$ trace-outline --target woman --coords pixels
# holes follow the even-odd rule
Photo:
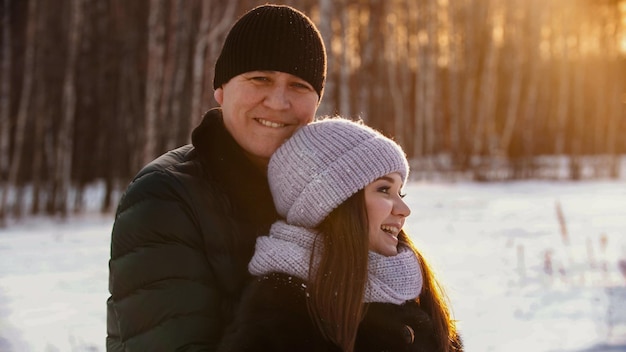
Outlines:
[[[268,165],[268,178],[277,211],[283,219],[272,224],[269,236],[259,237],[249,269],[257,278],[244,294],[235,322],[226,333],[219,351],[462,351],[461,345],[442,290],[425,260],[401,228],[410,212],[401,192],[408,175],[409,167],[404,153],[398,145],[378,132],[362,124],[339,118],[328,118],[302,127],[275,152]]]

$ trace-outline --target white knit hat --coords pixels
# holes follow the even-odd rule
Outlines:
[[[273,154],[268,167],[268,178],[270,187],[278,213],[285,219],[288,224],[310,228],[315,228],[334,209],[354,194],[378,178],[393,172],[399,172],[405,183],[410,169],[405,154],[399,145],[379,132],[361,123],[342,118],[326,118],[302,127]]]

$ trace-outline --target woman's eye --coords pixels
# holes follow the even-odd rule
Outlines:
[[[378,192],[384,193],[387,194],[389,193],[389,190],[390,188],[386,186],[382,187],[380,187],[378,188]]]
[[[406,197],[406,193],[404,193],[401,192],[399,193],[398,194],[400,198],[405,198]]]

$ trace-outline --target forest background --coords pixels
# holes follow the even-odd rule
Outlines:
[[[626,0],[295,0],[276,2],[295,6],[310,16],[318,26],[328,47],[328,77],[319,115],[338,114],[362,120],[394,138],[403,145],[413,163],[413,178],[446,177],[483,181],[537,178],[562,179],[619,178],[626,142],[626,20]],[[92,183],[103,182],[105,190],[100,210],[110,213],[131,177],[146,163],[166,150],[188,143],[191,129],[198,124],[204,111],[217,105],[213,98],[213,66],[229,27],[242,13],[266,1],[172,0],[0,0],[0,223],[29,214],[67,215],[84,209],[84,191]]]

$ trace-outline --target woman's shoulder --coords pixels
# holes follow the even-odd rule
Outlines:
[[[274,272],[262,276],[256,277],[244,291],[243,302],[249,305],[279,305],[280,309],[301,310],[306,311],[306,282],[300,278],[287,274]]]
[[[319,351],[329,351],[333,349],[320,335],[308,315],[305,292],[302,285],[304,281],[298,278],[284,274],[273,273],[258,277],[250,283],[245,292],[240,305],[234,322],[227,331],[224,337],[220,351]]]
[[[370,303],[359,329],[356,350],[365,352],[383,349],[390,351],[411,351],[415,350],[432,352],[437,351],[434,331],[429,315],[415,302],[410,301],[401,305],[386,303]]]

